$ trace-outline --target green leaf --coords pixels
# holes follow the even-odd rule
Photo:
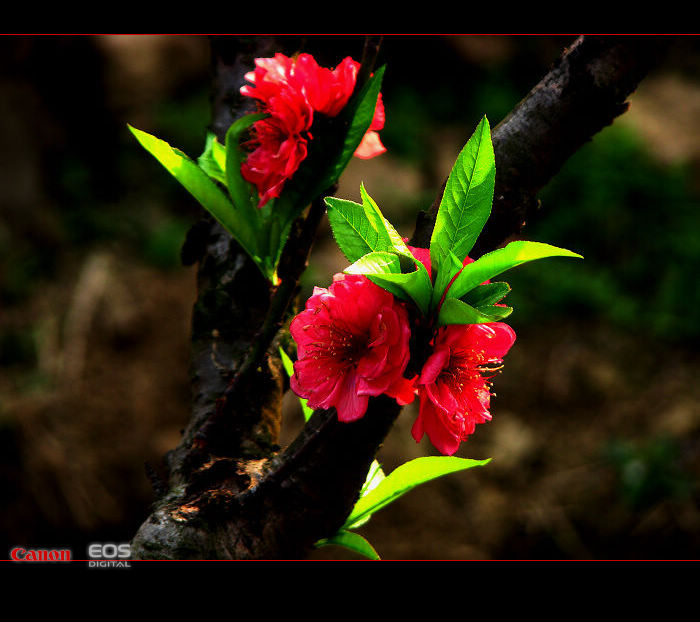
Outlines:
[[[386,228],[386,221],[376,203],[367,192],[362,182],[359,190],[361,190],[362,204],[365,215],[372,229],[384,239],[386,236],[386,239],[391,240],[391,239]]]
[[[459,299],[453,298],[446,298],[440,308],[438,319],[438,324],[443,326],[453,324],[477,324],[494,322],[504,318],[512,312],[512,308],[508,307],[485,306],[477,309]]]
[[[333,197],[327,197],[325,201],[328,207],[328,216],[334,236],[341,250],[350,262],[354,262],[368,253],[375,251],[396,251],[400,256],[401,265],[412,271],[415,267],[416,262],[402,238],[391,224],[383,215],[376,203],[361,183],[362,204]]]
[[[385,227],[375,228],[377,221],[368,219],[366,207],[351,201],[328,196],[325,200],[328,210],[328,218],[337,244],[349,262],[353,263],[367,254],[374,251],[389,251],[393,249],[393,241]]]
[[[293,366],[293,362],[285,350],[281,347],[279,347],[279,352],[282,363],[286,373],[287,373],[288,377],[292,376],[294,372]]]
[[[475,308],[489,305],[493,305],[501,301],[511,290],[510,284],[503,282],[495,282],[493,283],[485,283],[478,286],[473,289],[460,299]]]
[[[314,545],[318,548],[331,545],[337,545],[364,556],[372,560],[380,560],[380,557],[370,543],[362,536],[356,533],[341,529],[332,537],[320,540]]]
[[[416,268],[413,272],[407,273],[368,274],[368,278],[373,282],[403,300],[412,300],[418,307],[424,315],[428,315],[433,290],[431,281],[426,269],[421,262],[416,262]]]
[[[432,299],[431,304],[432,308],[437,308],[445,290],[454,277],[462,270],[463,264],[455,255],[451,250],[445,260],[444,260],[440,270],[437,275],[433,288]]]
[[[360,492],[360,497],[364,496],[370,492],[380,484],[382,480],[386,477],[378,461],[375,459],[372,463],[369,470],[364,484]]]
[[[398,254],[401,267],[401,272],[412,272],[416,269],[416,265],[419,263],[408,248],[403,239],[393,226],[383,215],[377,204],[367,192],[362,182],[360,187],[362,200],[362,206],[370,225],[378,234],[382,244],[387,244],[389,248]]]
[[[582,256],[571,251],[542,243],[526,241],[516,241],[509,244],[505,247],[486,254],[464,268],[447,292],[447,298],[462,298],[465,294],[486,281],[508,270],[528,262],[539,259],[558,256],[582,258]]]
[[[487,464],[491,459],[481,460],[466,459],[452,456],[430,456],[415,459],[405,463],[397,468],[387,476],[370,492],[359,499],[343,527],[350,527],[376,512],[420,484],[444,475],[473,467]]]
[[[400,273],[400,262],[399,258],[395,253],[385,252],[370,252],[359,259],[343,271],[348,274],[360,274],[367,275],[371,274]]]
[[[236,210],[230,200],[216,184],[195,162],[182,152],[172,147],[166,142],[129,125],[130,130],[142,146],[158,160],[195,198],[203,207],[209,211],[240,244],[247,253],[255,260],[257,265],[261,266],[260,258],[257,253],[256,237],[250,224],[242,214]]]
[[[499,321],[509,316],[513,312],[513,308],[508,306],[502,305],[484,305],[476,308],[481,313],[493,319],[493,321]]]
[[[264,218],[261,231],[264,233],[267,232],[268,238],[262,242],[268,250],[266,258],[272,270],[275,270],[278,264],[293,222],[282,215],[276,217],[273,210],[272,217]],[[271,206],[272,202],[269,202],[265,207]],[[274,210],[273,204],[271,209]]]
[[[291,359],[281,346],[279,351],[283,366],[289,378],[294,374],[293,363]],[[308,421],[313,413],[313,409],[308,406],[306,399],[300,397],[299,400],[301,406],[305,421]]]
[[[403,300],[413,300],[424,314],[428,314],[432,293],[432,283],[425,267],[411,253],[403,240],[392,225],[383,215],[375,202],[361,184],[362,205],[347,200],[330,197],[325,198],[328,209],[328,216],[334,236],[342,252],[352,264],[345,272],[357,274],[365,274],[376,284]]]
[[[378,486],[386,477],[378,461],[375,459],[372,463],[368,472],[368,474],[359,495],[360,498],[364,497]],[[360,519],[352,524],[351,528],[357,528],[363,525],[370,520],[372,514],[367,514],[365,517]]]
[[[439,273],[451,250],[461,263],[468,255],[491,213],[495,178],[495,161],[488,120],[484,117],[467,143],[460,153],[448,178],[436,219],[430,245],[432,269]]]
[[[226,156],[225,147],[219,143],[215,136],[212,132],[208,132],[206,138],[205,147],[204,151],[197,160],[199,167],[212,178],[226,186],[226,176],[225,172],[226,162]]]

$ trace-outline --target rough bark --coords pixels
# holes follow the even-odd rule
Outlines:
[[[285,382],[274,352],[290,307],[323,207],[318,201],[295,227],[283,256],[283,285],[271,289],[251,262],[219,226],[207,220],[193,229],[182,255],[189,262],[199,261],[199,294],[193,316],[193,415],[179,446],[168,455],[165,491],[131,543],[134,558],[199,559],[301,558],[318,539],[332,535],[351,511],[370,464],[400,410],[393,400],[383,397],[371,399],[365,418],[351,424],[338,423],[334,410],[316,412],[294,443],[282,453],[277,448],[281,397]],[[478,253],[494,248],[519,231],[537,203],[536,195],[572,153],[626,109],[625,100],[655,61],[664,41],[639,37],[583,37],[576,40],[546,76],[493,131],[497,173],[493,215],[479,241]],[[274,40],[259,38],[218,38],[213,41],[214,67],[213,129],[221,137],[233,119],[247,111],[237,94],[244,73],[252,67],[252,58],[276,51]],[[441,194],[430,209],[419,215],[412,243],[427,248]],[[377,39],[369,39],[365,51],[367,58],[376,56]]]

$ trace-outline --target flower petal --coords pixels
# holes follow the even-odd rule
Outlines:
[[[378,287],[364,275],[336,275],[329,289],[315,288],[304,309],[290,322],[290,332],[297,345],[298,360],[294,364],[294,375],[290,383],[292,391],[309,400],[309,405],[314,408],[328,408],[335,405],[340,421],[351,421],[363,416],[366,411],[369,397],[388,392],[404,405],[413,399],[413,387],[403,377],[410,355],[409,347],[410,331],[408,314],[403,303],[394,299],[392,294]]]
[[[369,396],[358,394],[355,386],[356,376],[351,373],[347,373],[344,378],[344,382],[338,384],[339,389],[334,397],[334,405],[337,411],[339,421],[346,422],[351,422],[361,418],[366,412],[368,405]]]
[[[433,402],[424,393],[421,398],[419,417],[422,429],[427,435],[434,447],[444,455],[453,455],[459,447],[461,439],[450,431],[448,427],[444,425],[444,420],[442,414],[436,410]]]
[[[450,357],[450,349],[442,347],[444,348],[437,348],[430,356],[424,365],[420,375],[419,384],[429,384],[434,383],[441,372],[448,364]]]
[[[393,381],[395,382],[384,392],[390,397],[395,398],[398,404],[402,406],[412,403],[415,399],[416,391],[415,384],[419,376],[415,376],[412,380],[410,380],[402,376]]]
[[[353,155],[361,159],[369,159],[385,153],[387,149],[382,143],[378,133],[376,131],[368,130],[366,134],[365,134]]]

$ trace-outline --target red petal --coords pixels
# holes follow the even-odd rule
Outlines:
[[[363,417],[367,409],[369,396],[363,395],[358,395],[355,385],[356,378],[353,373],[346,373],[343,383],[339,383],[338,389],[333,401],[337,411],[339,421],[346,422],[351,422]]]
[[[402,406],[412,403],[415,398],[416,391],[415,386],[418,377],[416,376],[411,380],[406,379],[405,377],[401,376],[384,392],[389,396],[395,398],[398,404]]]
[[[502,359],[512,346],[516,338],[515,332],[509,325],[499,322],[474,325],[469,325],[472,338],[475,340],[474,347],[479,349],[483,349],[486,356],[490,359]]]
[[[448,364],[450,356],[450,352],[448,348],[438,348],[430,356],[425,363],[421,372],[419,383],[422,384],[430,384],[435,382],[440,373]]]
[[[381,141],[378,133],[370,130],[364,136],[360,144],[353,155],[361,159],[369,159],[382,154],[387,151]]]
[[[459,447],[461,439],[453,434],[446,425],[445,415],[436,409],[434,405],[427,395],[421,395],[421,403],[419,417],[423,431],[425,432],[433,445],[437,449],[444,455],[451,455],[455,453]]]

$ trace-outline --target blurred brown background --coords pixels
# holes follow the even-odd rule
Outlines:
[[[195,272],[178,261],[184,234],[202,213],[194,201],[133,139],[125,124],[148,131],[195,157],[202,151],[209,117],[210,55],[207,36],[108,35],[104,36],[6,36],[0,38],[0,481],[2,547],[69,547],[81,558],[89,541],[129,541],[147,514],[152,495],[143,464],[156,464],[177,442],[189,413],[188,344],[190,311],[195,295]],[[493,459],[490,465],[424,484],[376,515],[361,531],[385,559],[700,558],[700,386],[700,300],[697,284],[700,249],[700,47],[696,37],[675,37],[669,53],[631,98],[631,110],[584,147],[542,194],[542,210],[523,232],[530,238],[582,252],[586,261],[548,260],[508,273],[515,313],[508,320],[519,336],[495,385],[491,423],[482,425],[457,455]],[[382,137],[390,152],[372,161],[353,160],[336,195],[358,200],[360,181],[403,235],[410,235],[417,211],[430,204],[459,151],[484,113],[494,127],[544,74],[574,36],[388,36],[380,60],[387,65],[383,90],[388,119]],[[410,406],[401,416],[379,456],[387,472],[411,458],[434,453],[427,440],[416,445],[409,433],[416,412]],[[328,282],[345,264],[324,225],[304,280],[305,291]],[[360,59],[362,38],[308,36],[297,43],[331,67],[348,54]],[[284,440],[289,441],[302,423],[294,395],[287,395]],[[316,551],[315,558],[352,557],[339,548]]]

